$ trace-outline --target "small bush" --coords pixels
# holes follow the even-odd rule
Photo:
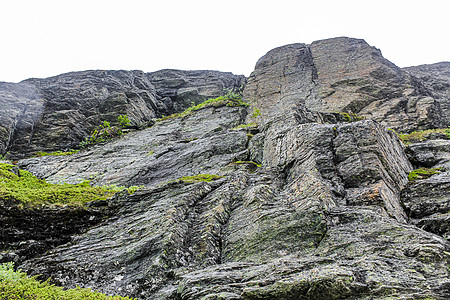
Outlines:
[[[110,300],[133,299],[128,297],[114,296],[109,296],[87,289],[79,288],[64,290],[64,288],[51,285],[48,281],[44,282],[37,281],[36,277],[28,277],[26,273],[20,271],[14,271],[12,263],[8,263],[4,264],[0,264],[0,300],[24,299],[31,300],[45,300],[49,299],[60,300],[88,300],[92,299],[101,300]]]

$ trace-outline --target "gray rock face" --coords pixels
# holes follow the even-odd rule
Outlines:
[[[412,67],[404,68],[402,69],[420,79],[421,82],[428,90],[439,103],[441,109],[442,119],[442,125],[446,127],[450,126],[450,62],[442,62],[434,64],[416,66]]]
[[[183,111],[194,104],[198,104],[210,98],[214,98],[223,94],[225,90],[239,90],[245,85],[246,79],[244,75],[236,76],[231,73],[227,73],[215,71],[186,71],[165,69],[147,74],[148,78],[155,87],[157,91],[157,98],[165,102],[173,103],[173,112],[178,112]]]
[[[216,97],[222,95],[225,89],[232,89],[244,83],[245,77],[227,73],[208,71],[163,71],[146,74],[140,71],[87,71],[70,73],[44,79],[30,79],[17,84],[1,83],[0,88],[0,117],[0,129],[1,153],[9,152],[14,155],[33,153],[40,151],[49,152],[74,148],[97,126],[105,120],[117,125],[118,115],[127,115],[134,127],[144,127],[154,118],[184,110],[189,97],[193,97],[192,101],[206,100],[207,97]],[[157,85],[156,89],[153,82]]]
[[[368,45],[365,41],[347,38],[336,38],[315,42],[310,45],[298,44],[284,46],[270,51],[258,61],[256,68],[248,80],[244,96],[253,106],[260,108],[263,118],[268,114],[282,116],[285,108],[279,106],[285,105],[292,108],[292,113],[298,118],[306,118],[307,120],[324,121],[319,115],[339,112],[354,113],[377,121],[384,125],[399,131],[407,132],[417,129],[440,127],[442,123],[439,103],[427,93],[426,89],[413,77],[382,57],[379,50]]]
[[[20,161],[20,166],[52,182],[75,182],[90,178],[94,184],[143,185],[135,194],[121,193],[109,201],[110,218],[42,256],[25,261],[19,267],[68,287],[82,286],[108,293],[128,295],[142,299],[317,299],[450,299],[450,244],[448,240],[448,174],[444,172],[413,184],[408,181],[408,173],[414,169],[408,158],[415,157],[414,168],[426,161],[430,166],[448,166],[446,141],[434,141],[421,148],[419,144],[409,146],[408,155],[396,134],[383,126],[418,128],[440,122],[437,103],[414,78],[383,59],[378,51],[360,40],[339,38],[314,43],[310,45],[296,44],[274,49],[259,60],[244,90],[244,99],[250,103],[249,107],[208,107],[179,118],[158,122],[150,128],[128,134],[113,142],[81,151],[71,156],[34,158]],[[171,71],[162,71],[149,77],[159,100],[184,96],[185,80],[172,82],[166,78]],[[200,181],[190,183],[177,178],[199,174],[210,174],[223,176],[210,182]],[[368,120],[353,122],[357,118],[339,114],[344,111],[361,113],[382,121]],[[203,95],[200,87],[192,95]]]
[[[103,146],[98,146],[64,157],[50,156],[20,160],[20,166],[32,172],[37,176],[53,183],[78,183],[88,179],[97,185],[108,185],[112,184],[128,186],[135,185],[152,185],[176,179],[181,177],[207,173],[219,175],[221,168],[233,161],[244,160],[247,156],[246,144],[248,139],[246,133],[242,131],[227,131],[243,122],[246,112],[244,108],[209,108],[188,116],[156,123],[153,127],[130,133],[118,140]]]

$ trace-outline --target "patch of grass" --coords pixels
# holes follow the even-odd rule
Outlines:
[[[105,200],[117,192],[125,188],[114,186],[91,187],[88,180],[75,185],[67,184],[52,184],[48,183],[44,180],[37,178],[30,173],[15,166],[10,164],[0,164],[0,200],[4,200],[18,203],[19,207],[33,207],[45,205],[61,205],[82,206],[91,201],[98,200]]]
[[[412,133],[406,134],[400,133],[402,134],[398,134],[399,138],[407,145],[418,142],[424,141],[428,139],[428,135],[435,133],[439,133],[444,134],[449,138],[450,138],[450,128],[446,128],[448,129],[432,129],[420,131],[413,131]]]
[[[408,175],[408,180],[411,182],[422,179],[425,179],[430,177],[435,174],[440,173],[442,170],[442,168],[421,168],[411,171]]]
[[[180,118],[190,114],[196,111],[209,107],[221,107],[226,106],[231,107],[242,106],[246,106],[250,105],[246,103],[242,100],[242,94],[238,92],[228,91],[228,93],[224,95],[217,98],[212,98],[205,101],[197,105],[192,106],[188,108],[184,111],[180,113],[177,113],[157,119],[157,121],[162,121],[175,118]]]
[[[60,156],[71,155],[76,153],[80,151],[81,150],[75,150],[71,149],[70,151],[64,151],[66,152],[61,151],[49,152],[51,153],[45,152],[41,152],[41,151],[36,153],[33,157],[51,156]]]
[[[211,174],[197,174],[199,175],[189,176],[185,176],[175,180],[171,180],[170,182],[175,182],[182,181],[188,183],[207,182],[213,181],[223,177],[224,176],[220,176]]]
[[[52,285],[47,281],[43,282],[38,281],[35,277],[28,277],[26,273],[19,271],[14,271],[12,263],[7,263],[5,264],[0,264],[0,300],[22,299],[39,300],[49,299],[68,300],[88,300],[92,299],[101,300],[110,300],[133,299],[133,298],[117,296],[109,296],[87,289],[79,288],[64,290],[63,288]]]

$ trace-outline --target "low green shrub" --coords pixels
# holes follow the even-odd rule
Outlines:
[[[15,202],[20,206],[32,207],[36,206],[53,204],[58,205],[65,205],[82,206],[88,202],[96,200],[104,200],[110,197],[115,193],[125,188],[122,187],[111,186],[95,187],[91,187],[88,180],[75,185],[67,184],[54,184],[48,183],[44,180],[37,178],[27,171],[19,169],[13,165],[0,163],[0,200],[5,200]]]
[[[421,179],[425,179],[430,177],[435,174],[439,173],[443,170],[440,168],[420,168],[410,172],[408,175],[408,179],[410,182]]]
[[[0,300],[11,300],[15,299],[32,300],[100,300],[110,300],[133,299],[133,298],[118,296],[108,296],[88,289],[78,288],[65,290],[61,287],[50,284],[48,281],[44,282],[37,281],[36,277],[28,277],[26,273],[19,271],[14,271],[12,263],[7,263],[5,264],[0,264]]]

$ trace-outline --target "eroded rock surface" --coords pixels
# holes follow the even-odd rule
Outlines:
[[[259,60],[244,90],[244,99],[250,107],[208,107],[182,117],[159,122],[149,128],[128,134],[106,145],[98,145],[70,156],[34,158],[20,161],[20,166],[51,182],[76,182],[89,178],[95,184],[142,185],[134,194],[121,193],[109,201],[109,206],[115,213],[103,222],[41,256],[23,262],[20,267],[66,287],[89,287],[106,293],[127,295],[143,299],[415,299],[450,299],[450,248],[446,219],[435,216],[448,214],[447,142],[433,141],[425,146],[410,144],[407,156],[403,145],[395,133],[383,125],[412,129],[432,127],[440,122],[442,113],[437,102],[420,82],[381,57],[381,53],[361,40],[338,38],[313,43],[288,45],[273,50]],[[193,91],[182,86],[189,80],[167,81],[167,74],[178,72],[163,70],[150,80],[157,90],[156,99],[160,100],[187,94],[202,95],[201,89]],[[410,184],[407,174],[423,162],[432,167],[442,166],[444,171],[427,179]],[[199,174],[221,175],[216,180],[189,183],[178,178]],[[342,112],[364,114],[368,120],[359,120]]]
[[[407,72],[411,74],[420,79],[421,83],[432,93],[433,97],[439,102],[442,114],[442,125],[446,127],[450,126],[450,62],[440,62],[440,63],[403,68]]]
[[[167,71],[145,73],[141,71],[89,71],[69,73],[43,79],[29,79],[17,84],[0,83],[0,130],[1,154],[8,152],[18,157],[41,151],[49,152],[77,148],[80,142],[96,127],[106,120],[113,124],[118,124],[118,115],[128,115],[133,127],[146,127],[154,118],[184,110],[190,97],[195,96],[192,101],[205,100],[209,97],[217,97],[225,93],[224,89],[234,89],[245,83],[245,78],[228,73],[208,71]]]

